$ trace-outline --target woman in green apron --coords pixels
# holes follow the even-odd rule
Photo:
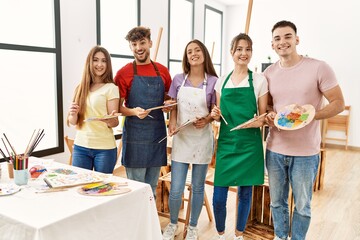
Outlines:
[[[216,120],[221,121],[216,160],[213,201],[213,207],[219,239],[225,239],[226,204],[228,191],[229,186],[237,186],[239,199],[238,208],[238,212],[234,240],[243,239],[243,234],[250,210],[252,193],[252,186],[263,184],[264,180],[264,156],[260,128],[263,124],[263,120],[260,119],[239,130],[229,131],[233,128],[251,119],[256,115],[262,114],[266,112],[268,89],[266,79],[260,74],[254,73],[247,68],[252,56],[252,40],[247,34],[240,34],[235,36],[231,43],[231,53],[234,63],[234,70],[218,79],[215,87],[217,98],[217,106],[212,109],[211,116]]]

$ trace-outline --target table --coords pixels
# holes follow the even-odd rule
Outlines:
[[[4,196],[0,196],[0,239],[13,240],[61,240],[59,239],[74,240],[84,239],[89,240],[108,240],[119,239],[123,240],[150,239],[158,240],[162,238],[155,202],[150,185],[122,178],[111,176],[111,181],[128,182],[128,186],[132,191],[127,193],[113,196],[86,196],[82,195],[77,192],[78,187],[69,188],[67,191],[47,193],[36,193],[32,181],[19,192],[12,195]],[[31,158],[29,163],[41,163],[48,168],[56,168],[60,167],[80,171],[89,171],[43,159]],[[8,183],[14,180],[8,179],[7,168],[3,166],[1,184]]]

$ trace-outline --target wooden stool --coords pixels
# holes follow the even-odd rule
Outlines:
[[[268,178],[269,177],[265,176],[265,180],[263,185],[253,187],[253,193],[251,210],[244,235],[245,236],[255,240],[269,240],[274,238],[274,232],[271,214],[270,203],[270,194],[269,187]]]
[[[347,151],[348,147],[349,130],[350,124],[350,118],[351,106],[349,105],[350,106],[345,106],[345,108],[343,112],[337,115],[327,119],[324,119],[323,133],[322,140],[322,147],[325,147],[326,143],[326,140],[332,140],[341,141],[345,142],[345,148]],[[335,137],[327,136],[328,130],[339,131],[344,133],[345,134],[341,137]]]
[[[326,166],[326,149],[322,148],[321,147],[320,154],[318,171],[314,184],[313,192],[314,191],[315,192],[318,190],[322,190],[324,186],[325,164]]]
[[[64,139],[70,153],[70,156],[68,162],[69,165],[72,165],[72,156],[74,141],[74,139],[71,139],[67,136],[65,136]]]
[[[160,177],[158,183],[156,191],[156,205],[158,212],[167,213],[169,213],[169,206],[168,202],[169,200],[170,186],[170,182],[163,181],[161,178],[170,172],[171,167],[169,165],[167,166],[161,167],[160,173]]]
[[[183,237],[185,238],[186,236],[186,227],[189,225],[191,208],[191,199],[192,195],[191,186],[191,182],[192,174],[191,170],[189,170],[187,175],[186,182],[185,184],[188,191],[189,191],[188,196],[188,198],[183,197],[183,201],[187,201],[187,206],[185,218],[179,217],[178,216],[178,221],[183,223],[185,224]],[[210,222],[213,218],[210,206],[206,193],[205,189],[204,191],[204,205],[206,209],[208,216]],[[166,184],[167,183],[171,183],[171,172],[170,172],[165,175],[159,178],[159,180]],[[164,217],[170,218],[170,214],[162,211],[158,211],[158,215]]]
[[[168,174],[171,170],[171,154],[172,150],[171,143],[169,145],[169,138],[168,140],[167,155],[167,159],[168,165],[166,166],[161,167],[160,172],[160,176],[157,187],[156,192],[156,197],[157,195],[156,201],[156,205],[158,212],[169,213],[169,209],[168,202],[170,190],[170,182],[168,182],[164,181],[160,178]]]

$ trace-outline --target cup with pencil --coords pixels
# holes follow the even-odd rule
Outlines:
[[[6,135],[3,133],[4,138],[1,138],[3,144],[5,148],[6,154],[0,147],[0,153],[3,158],[3,161],[8,161],[8,166],[9,178],[14,178],[15,184],[20,185],[26,185],[28,181],[29,177],[28,164],[29,166],[29,158],[44,136],[44,129],[39,129],[38,131],[34,130],[30,140],[23,154],[18,154]]]

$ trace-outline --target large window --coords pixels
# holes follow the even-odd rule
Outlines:
[[[169,0],[169,48],[168,55],[169,53],[168,62],[169,70],[173,78],[175,74],[182,72],[182,60],[184,49],[186,45],[189,41],[193,39],[194,33],[194,0]]]
[[[125,1],[113,0],[105,0],[107,1],[96,0],[97,8],[97,44],[101,45],[107,49],[111,56],[114,77],[119,69],[134,59],[133,54],[130,49],[128,42],[124,39],[130,29],[140,25],[140,0],[129,0]],[[113,130],[117,139],[121,137],[120,133],[122,130],[122,117],[118,117],[121,123]]]
[[[222,38],[223,28],[222,30],[223,22],[223,16],[222,12],[209,6],[205,5],[205,21],[204,19],[205,25],[204,38],[205,44],[211,54],[213,63],[216,71],[219,76],[221,75],[222,55]]]
[[[4,132],[18,154],[24,152],[35,129],[44,129],[45,134],[44,138],[37,147],[33,155],[39,157],[58,153],[64,151],[63,130],[62,83],[61,66],[60,19],[59,0],[0,0],[0,62],[1,70],[0,87],[1,91],[0,96],[0,127],[1,139]],[[2,140],[0,146],[5,151]]]
[[[129,0],[125,1],[113,0],[107,0],[105,1],[97,0],[97,44],[101,45],[107,49],[111,55],[112,59],[113,73],[115,74],[123,66],[134,58],[125,37],[130,29],[140,24],[140,0]]]

